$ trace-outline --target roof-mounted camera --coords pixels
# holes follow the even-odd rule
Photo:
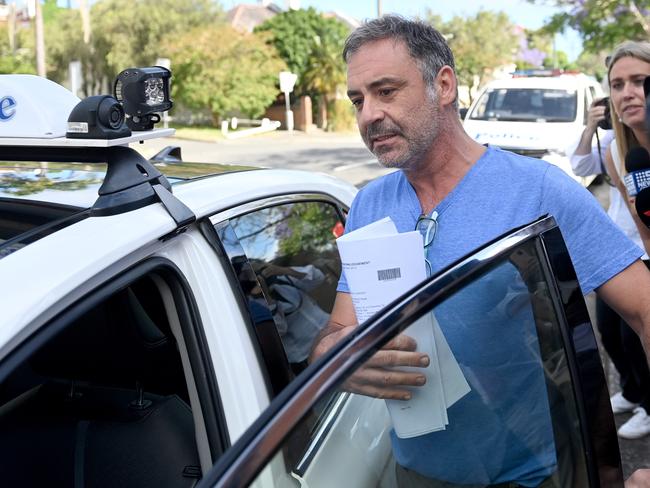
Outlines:
[[[120,101],[109,95],[91,96],[81,101],[65,88],[44,78],[32,75],[0,75],[0,161],[38,161],[92,163],[106,163],[107,171],[96,202],[91,209],[91,215],[98,216],[114,215],[160,202],[176,223],[178,233],[196,219],[193,212],[172,194],[169,182],[152,164],[127,145],[133,142],[172,135],[175,129],[161,129],[132,132],[127,123],[129,114],[135,113],[148,116],[171,107],[169,96],[169,70],[155,67],[129,70],[136,74],[125,77],[127,81],[121,84]],[[152,129],[154,118],[150,118],[148,128]]]
[[[125,113],[123,107],[116,99],[111,96],[105,95],[89,96],[77,104],[71,112],[68,118],[68,125],[66,137],[71,138],[96,139],[113,139],[131,136],[131,131],[125,123]]]

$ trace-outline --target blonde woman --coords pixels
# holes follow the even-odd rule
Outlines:
[[[618,46],[610,58],[608,69],[608,79],[610,87],[610,106],[615,139],[606,151],[605,160],[609,173],[629,209],[647,254],[650,247],[650,232],[641,222],[637,216],[633,198],[629,197],[622,182],[622,177],[625,173],[625,157],[630,149],[641,146],[650,152],[650,142],[645,121],[645,98],[643,86],[645,78],[650,75],[650,43],[628,41]],[[617,413],[631,410],[635,413],[619,430],[619,436],[625,438],[638,438],[650,434],[650,374],[644,352],[637,335],[622,320],[604,328],[603,343],[621,375],[622,392],[612,396],[612,409]]]

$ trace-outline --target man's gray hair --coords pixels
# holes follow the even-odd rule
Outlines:
[[[401,40],[407,46],[410,56],[414,59],[422,74],[425,83],[428,88],[432,89],[435,78],[442,67],[448,65],[455,71],[454,57],[451,50],[442,34],[430,25],[418,20],[409,20],[397,15],[386,15],[379,18],[367,21],[351,33],[347,39],[342,53],[344,61],[348,64],[350,57],[354,54],[364,45],[370,42],[387,39]]]

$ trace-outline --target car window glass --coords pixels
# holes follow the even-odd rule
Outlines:
[[[238,279],[246,294],[263,360],[262,366],[270,380],[272,397],[277,395],[292,379],[306,368],[314,340],[327,322],[333,306],[341,265],[335,241],[343,232],[343,220],[334,205],[323,202],[295,202],[265,208],[231,219],[228,228],[218,232],[226,246],[232,249],[239,248],[246,258],[239,266]],[[288,463],[295,464],[301,459],[319,430],[328,429],[335,420],[341,400],[333,394],[318,402],[285,451]],[[277,333],[272,334],[268,326],[270,317]],[[234,236],[228,237],[230,231]]]
[[[307,361],[314,339],[327,322],[333,305],[341,266],[335,242],[336,236],[343,233],[343,225],[335,206],[321,202],[300,202],[266,208],[232,219],[230,223],[256,275],[259,285],[258,295],[263,295],[268,303],[286,355],[295,375],[307,367]]]
[[[529,242],[520,246],[483,274],[452,294],[403,332],[409,335],[415,326],[429,328],[434,338],[438,357],[427,372],[428,394],[424,388],[413,388],[414,401],[424,401],[425,409],[398,401],[389,402],[352,393],[341,409],[337,423],[319,438],[301,461],[279,471],[278,466],[288,464],[283,448],[277,449],[275,456],[257,478],[273,477],[279,483],[295,478],[309,486],[391,487],[396,486],[483,486],[501,484],[505,486],[580,487],[588,485],[585,451],[571,377],[561,331],[552,293],[545,281],[534,244]],[[365,372],[362,365],[337,386],[339,390],[347,390],[353,376]],[[286,447],[300,431],[301,424],[283,441]],[[436,372],[441,372],[440,383],[436,381]]]
[[[539,121],[554,122],[569,122],[575,120],[577,107],[577,95],[576,91],[553,89],[529,88],[525,89],[519,88],[505,88],[486,91],[477,105],[471,116],[472,119],[485,120],[520,121],[535,122]]]

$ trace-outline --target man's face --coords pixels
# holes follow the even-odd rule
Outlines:
[[[403,42],[385,39],[365,44],[350,57],[348,64],[348,95],[356,110],[357,121],[362,138],[367,146],[383,166],[407,169],[412,169],[420,165],[438,133],[439,120],[439,109],[436,102],[427,90],[420,70]]]

